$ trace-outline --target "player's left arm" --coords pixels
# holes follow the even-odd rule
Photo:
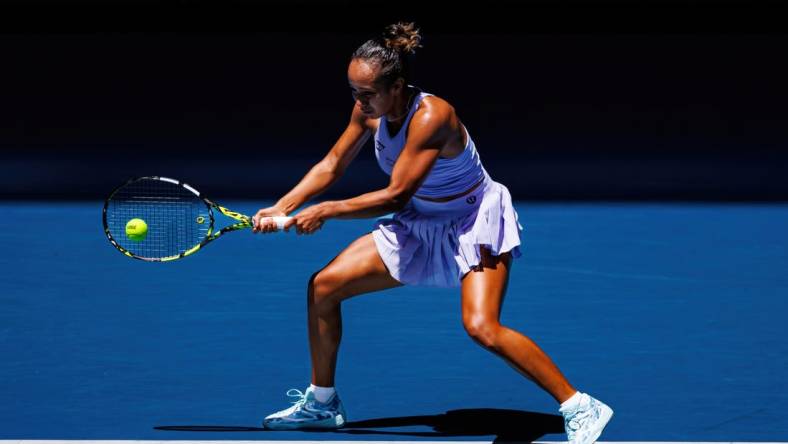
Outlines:
[[[397,211],[403,208],[421,186],[435,163],[448,136],[450,116],[450,109],[434,105],[417,110],[411,120],[406,143],[393,168],[389,184],[386,188],[361,195],[350,199],[325,203],[330,209],[330,217],[347,219],[374,217]]]
[[[334,218],[346,219],[375,217],[398,211],[405,206],[425,180],[439,155],[442,147],[450,134],[450,123],[453,110],[448,104],[439,102],[430,104],[424,103],[414,115],[409,123],[407,140],[393,168],[390,181],[387,187],[352,198],[338,201],[326,201],[308,208],[296,215],[286,227],[296,225],[299,233],[304,232],[308,233],[318,229],[325,219]]]

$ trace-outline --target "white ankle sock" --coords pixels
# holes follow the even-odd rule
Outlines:
[[[310,388],[314,394],[315,398],[318,402],[323,403],[327,402],[335,392],[335,387],[323,387],[315,386],[314,384],[310,384]]]
[[[559,412],[565,412],[572,411],[576,410],[580,403],[581,396],[581,392],[577,391],[574,395],[565,401],[560,405]]]

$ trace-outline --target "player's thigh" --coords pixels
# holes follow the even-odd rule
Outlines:
[[[337,302],[356,295],[378,291],[403,285],[392,277],[382,260],[370,232],[354,241],[349,245],[323,268],[313,275],[311,285],[313,294],[317,302],[328,299]]]
[[[478,268],[469,272],[463,277],[461,285],[463,322],[466,328],[471,328],[498,322],[507,287],[511,261],[511,254],[507,252],[493,257],[488,248],[481,248],[482,260]]]

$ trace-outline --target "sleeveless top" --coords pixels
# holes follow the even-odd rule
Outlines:
[[[464,125],[463,126],[467,138],[467,142],[462,153],[456,157],[448,159],[439,157],[434,164],[427,177],[415,194],[422,197],[435,198],[445,197],[459,194],[469,189],[488,175],[482,164],[474,143]],[[390,176],[394,165],[406,142],[406,132],[411,119],[423,98],[432,94],[426,93],[416,88],[418,94],[410,108],[406,118],[397,134],[392,137],[389,133],[385,116],[381,117],[374,139],[375,143],[375,154],[379,165],[384,172]]]

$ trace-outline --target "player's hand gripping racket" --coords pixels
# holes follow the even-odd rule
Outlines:
[[[253,227],[251,217],[227,209],[200,195],[198,191],[189,185],[170,178],[152,176],[133,179],[114,190],[106,200],[103,209],[103,222],[105,233],[112,245],[127,256],[147,261],[169,261],[185,257],[196,252],[203,246],[228,232]],[[214,209],[237,222],[218,230],[214,229]],[[280,231],[291,217],[271,217]]]

